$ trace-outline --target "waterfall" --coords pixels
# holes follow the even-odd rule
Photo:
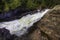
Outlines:
[[[20,18],[20,19],[15,20],[6,22],[0,22],[0,28],[5,28],[10,31],[11,36],[12,35],[15,34],[16,36],[20,36],[28,32],[27,29],[31,27],[34,23],[40,20],[49,10],[49,9],[44,10],[46,11],[40,11],[42,12],[38,11],[38,12],[33,14],[29,14]]]

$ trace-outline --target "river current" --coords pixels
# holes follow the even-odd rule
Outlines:
[[[33,27],[33,24],[40,20],[49,10],[50,9],[44,9],[46,10],[39,12],[41,11],[37,10],[39,11],[33,14],[29,14],[24,16],[19,19],[11,21],[5,22],[0,22],[0,28],[5,28],[10,31],[11,36],[12,35],[15,34],[16,36],[20,36],[28,32],[27,29],[31,27],[32,25]]]

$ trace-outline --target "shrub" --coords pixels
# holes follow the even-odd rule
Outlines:
[[[60,4],[60,0],[0,0],[0,12],[3,11],[9,11],[10,9],[14,9],[18,7],[21,7],[31,9],[35,9],[40,6],[41,7],[50,7],[48,8],[53,7],[56,5]]]

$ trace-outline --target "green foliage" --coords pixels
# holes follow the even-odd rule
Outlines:
[[[3,9],[3,11],[7,11],[11,9],[15,9],[16,7],[21,6],[21,1],[20,0],[2,0],[2,2],[1,3],[2,5],[0,5],[0,6],[3,6],[4,9]],[[0,9],[1,11],[2,9]],[[3,4],[2,3],[3,3]],[[2,8],[2,7],[1,8]]]
[[[60,5],[60,0],[42,0],[42,2],[43,6],[47,7],[51,8],[49,7],[54,7],[56,5]],[[42,6],[42,5],[41,4],[41,6]]]
[[[41,7],[46,7],[46,2],[47,1],[43,0],[41,2]]]
[[[26,4],[27,8],[32,9],[36,9],[37,5],[38,7],[39,5],[36,0],[35,2],[32,0],[28,0],[27,2],[27,6]]]
[[[21,0],[21,7],[24,7],[25,9],[27,2],[27,0]]]
[[[15,9],[16,7],[21,6],[21,4],[20,0],[8,0],[10,1],[6,1],[5,4],[5,10],[9,10],[9,7],[11,9]]]
[[[10,9],[14,9],[20,6],[26,8],[31,9],[35,9],[39,6],[44,7],[49,7],[49,8],[54,6],[60,4],[60,0],[0,0],[0,12],[3,11],[9,11]]]

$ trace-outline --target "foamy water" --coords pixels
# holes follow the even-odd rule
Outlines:
[[[0,22],[0,28],[5,28],[9,30],[11,32],[9,33],[13,35],[14,33],[16,36],[20,36],[28,32],[27,29],[31,27],[34,23],[40,20],[49,10],[50,9],[46,9],[45,11],[35,13],[31,15],[32,14],[29,14],[25,16],[24,16],[20,19],[7,22]]]

